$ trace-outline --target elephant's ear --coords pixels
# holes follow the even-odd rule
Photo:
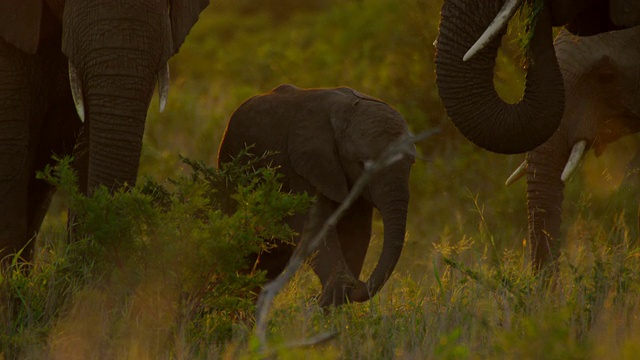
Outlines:
[[[636,0],[610,0],[609,4],[610,16],[613,23],[619,26],[630,27],[640,25],[640,1]]]
[[[199,15],[209,4],[209,0],[170,0],[170,19],[172,32],[173,48],[174,54],[177,53],[189,32],[198,19]]]
[[[308,181],[325,196],[333,201],[342,202],[348,193],[348,182],[339,157],[334,131],[332,127],[328,112],[322,112],[312,111],[318,109],[308,109],[302,114],[297,114],[296,118],[301,121],[291,121],[288,136],[288,147],[287,151],[291,165],[294,171]]]
[[[28,53],[35,53],[38,47],[40,34],[41,21],[43,9],[43,0],[0,0],[0,37],[9,43],[21,50]]]

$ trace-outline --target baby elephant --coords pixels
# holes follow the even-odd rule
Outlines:
[[[218,153],[218,165],[229,161],[248,145],[253,144],[252,154],[261,154],[267,151],[277,151],[275,155],[267,158],[261,166],[274,165],[283,176],[282,191],[315,195],[318,199],[308,213],[294,216],[287,223],[298,233],[316,234],[326,220],[345,198],[369,161],[375,160],[391,144],[410,136],[406,122],[398,112],[382,101],[345,87],[325,89],[302,89],[286,84],[279,86],[268,93],[250,98],[235,111],[229,122]],[[339,305],[347,301],[362,302],[367,300],[381,289],[394,269],[403,248],[409,195],[408,180],[416,149],[412,146],[401,159],[377,173],[359,197],[334,228],[328,233],[311,262],[311,266],[320,279],[323,289],[318,302],[323,306]],[[358,281],[370,240],[373,206],[380,211],[384,226],[383,248],[378,262],[367,282]],[[293,252],[293,246],[281,243],[277,248],[260,256],[258,268],[266,271],[269,279],[275,278],[286,266]]]

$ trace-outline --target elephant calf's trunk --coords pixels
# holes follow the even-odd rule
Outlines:
[[[377,264],[368,280],[364,283],[360,282],[358,286],[349,293],[348,297],[350,301],[359,302],[367,301],[372,297],[379,292],[391,275],[400,257],[404,244],[406,225],[406,217],[408,205],[408,195],[406,195],[407,200],[401,200],[384,205],[380,209],[383,221],[384,229],[384,236],[382,252]]]

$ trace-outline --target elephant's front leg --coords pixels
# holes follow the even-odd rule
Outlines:
[[[30,175],[33,168],[33,146],[30,147],[32,133],[38,129],[41,110],[36,103],[31,103],[31,99],[37,99],[37,95],[30,88],[30,79],[36,76],[36,71],[30,71],[30,66],[34,63],[33,58],[23,54],[0,39],[0,260],[7,261],[6,256],[14,254],[24,248],[23,257],[29,258],[31,251],[32,243],[25,248],[28,242],[27,229],[28,188]]]
[[[347,290],[355,286],[357,280],[351,272],[344,257],[337,234],[335,226],[329,230],[318,248],[311,261],[311,265],[314,271],[319,277],[323,289],[319,299],[319,304],[324,307],[331,305],[339,305],[347,301],[346,296]],[[306,247],[311,237],[315,236],[322,228],[327,220],[337,208],[337,204],[324,196],[318,195],[318,199],[312,208],[309,214],[309,218],[305,226],[300,246]]]
[[[48,104],[43,120],[40,131],[34,134],[32,142],[36,144],[35,149],[34,167],[35,171],[43,170],[48,165],[54,165],[53,155],[61,158],[67,156],[73,155],[76,140],[83,124],[77,114],[67,79],[68,75],[67,59],[60,55],[57,59],[57,66],[53,67],[51,71],[58,71],[57,83],[51,88],[55,89]],[[43,180],[37,179],[32,173],[29,186],[28,221],[28,233],[33,234],[39,231],[50,204],[52,198],[55,192],[55,187]],[[77,173],[81,179],[86,177],[86,169],[74,167]]]

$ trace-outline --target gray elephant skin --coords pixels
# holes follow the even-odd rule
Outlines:
[[[295,216],[287,223],[299,234],[315,234],[343,200],[363,171],[367,161],[375,160],[387,146],[410,135],[406,122],[398,112],[385,103],[346,87],[325,89],[301,89],[291,85],[281,85],[268,93],[250,98],[237,109],[229,121],[218,155],[218,166],[229,161],[248,145],[255,146],[250,150],[254,154],[262,154],[266,151],[278,151],[275,155],[265,160],[264,166],[271,164],[283,175],[282,191],[314,195],[318,198],[308,213]],[[393,271],[403,248],[409,195],[408,180],[415,153],[413,146],[411,152],[377,174],[333,230],[332,228],[310,263],[324,288],[318,302],[324,306],[341,304],[347,301],[359,302],[366,301],[380,290]],[[378,262],[367,282],[358,281],[371,237],[372,213],[374,207],[380,211],[384,226],[383,248]],[[282,272],[293,252],[293,245],[280,244],[274,251],[260,255],[258,268],[267,271],[267,278],[272,279]]]
[[[125,184],[132,186],[136,181],[146,115],[155,86],[158,81],[162,108],[168,88],[168,59],[177,52],[200,13],[208,4],[208,0],[0,0],[0,250],[0,258],[23,249],[22,258],[31,259],[34,235],[39,230],[54,189],[34,177],[36,172],[51,162],[52,153],[61,156],[72,154],[75,148],[76,166],[79,173],[81,190],[88,194],[100,184],[112,189]]]
[[[494,152],[509,154],[520,153],[532,150],[550,138],[559,126],[565,101],[562,77],[553,46],[552,26],[565,26],[571,33],[584,36],[640,25],[640,0],[536,0],[534,5],[539,11],[533,26],[529,50],[529,61],[523,98],[516,104],[505,103],[498,95],[493,84],[493,72],[498,49],[508,21],[522,4],[522,0],[445,0],[442,7],[439,34],[436,44],[436,81],[441,99],[448,115],[463,135],[478,146]]]
[[[538,269],[558,259],[561,234],[561,211],[564,183],[587,150],[592,148],[597,156],[601,155],[607,145],[623,136],[640,131],[640,26],[630,29],[610,32],[594,36],[580,38],[562,29],[555,42],[555,47],[563,77],[566,91],[566,104],[559,130],[547,141],[526,155],[527,201],[531,258]],[[520,174],[525,172],[523,167]]]

